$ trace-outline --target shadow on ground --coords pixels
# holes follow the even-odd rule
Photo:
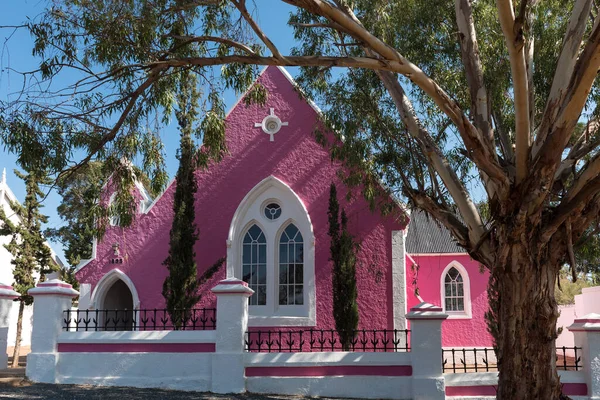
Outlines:
[[[237,395],[218,395],[210,393],[188,392],[154,389],[146,389],[119,387],[103,387],[72,385],[33,384],[23,380],[18,384],[12,385],[0,383],[0,399],[44,400],[48,399],[65,400],[145,400],[173,399],[190,400],[204,399],[225,400],[248,400],[252,399],[263,400],[274,400],[309,399],[309,397],[261,395],[248,393]]]

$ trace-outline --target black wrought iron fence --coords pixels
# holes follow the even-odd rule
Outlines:
[[[411,330],[355,330],[347,347],[343,346],[337,330],[325,330],[309,329],[307,330],[254,330],[246,332],[245,343],[247,352],[320,352],[341,351],[364,352],[410,352],[409,335]]]
[[[175,326],[172,322],[166,309],[143,309],[121,310],[64,310],[63,329],[67,331],[145,331],[168,330],[214,330],[216,326],[216,308],[195,308],[188,311],[180,326]]]
[[[442,358],[443,372],[461,373],[478,372],[491,372],[498,371],[498,367],[495,353],[493,348],[457,348],[442,350]],[[572,370],[579,371],[582,367],[580,354],[577,353],[583,349],[580,347],[567,347],[563,346],[556,349],[557,353],[557,368],[560,370]]]

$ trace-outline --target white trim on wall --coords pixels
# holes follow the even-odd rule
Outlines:
[[[261,228],[267,241],[267,306],[249,306],[249,326],[316,326],[316,296],[314,263],[315,253],[315,242],[312,222],[304,204],[298,195],[284,182],[273,176],[269,176],[260,182],[252,189],[246,195],[240,203],[232,219],[227,240],[227,278],[234,277],[242,280],[242,252],[243,238],[247,230],[254,224]],[[278,306],[278,286],[278,243],[282,232],[291,222],[300,230],[304,243],[304,304],[296,306]],[[276,201],[281,207],[281,216],[275,220],[270,220],[264,215],[263,208],[268,201]]]
[[[402,330],[407,328],[406,317],[407,308],[406,275],[405,237],[405,230],[391,231],[392,259],[391,258],[392,276],[392,299],[393,297],[392,308],[394,328]]]
[[[469,275],[466,269],[462,264],[455,260],[451,261],[443,271],[440,278],[440,300],[443,311],[449,315],[448,319],[472,319],[472,313],[470,289],[470,280]],[[445,306],[445,277],[449,270],[453,267],[457,269],[461,275],[463,279],[464,305],[464,312],[446,311]]]

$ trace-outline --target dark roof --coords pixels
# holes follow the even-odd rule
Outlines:
[[[464,249],[457,244],[448,230],[435,220],[421,211],[413,210],[410,215],[410,220],[406,242],[406,252],[409,254],[448,253],[467,253]]]

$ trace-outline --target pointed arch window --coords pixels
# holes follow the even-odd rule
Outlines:
[[[453,266],[447,273],[445,277],[445,310],[452,312],[464,312],[465,309],[464,304],[464,284],[462,276],[458,270]]]
[[[466,269],[457,261],[453,261],[444,270],[441,277],[441,301],[444,312],[448,313],[450,319],[456,318],[461,319],[468,319],[472,318],[470,292],[470,284],[469,275]]]
[[[279,245],[279,305],[304,305],[304,243],[302,235],[296,226],[293,223],[288,225],[282,233],[280,238]]]
[[[227,275],[243,279],[255,293],[249,300],[249,326],[316,326],[315,251],[315,239],[309,214],[300,197],[287,184],[272,176],[258,183],[242,200],[232,219],[227,244]]]
[[[267,250],[266,238],[261,228],[254,224],[248,230],[245,235],[243,240],[242,259],[242,270],[243,280],[248,283],[248,286],[256,292],[249,299],[249,305],[267,305],[267,274],[266,270],[267,258],[266,254]]]

